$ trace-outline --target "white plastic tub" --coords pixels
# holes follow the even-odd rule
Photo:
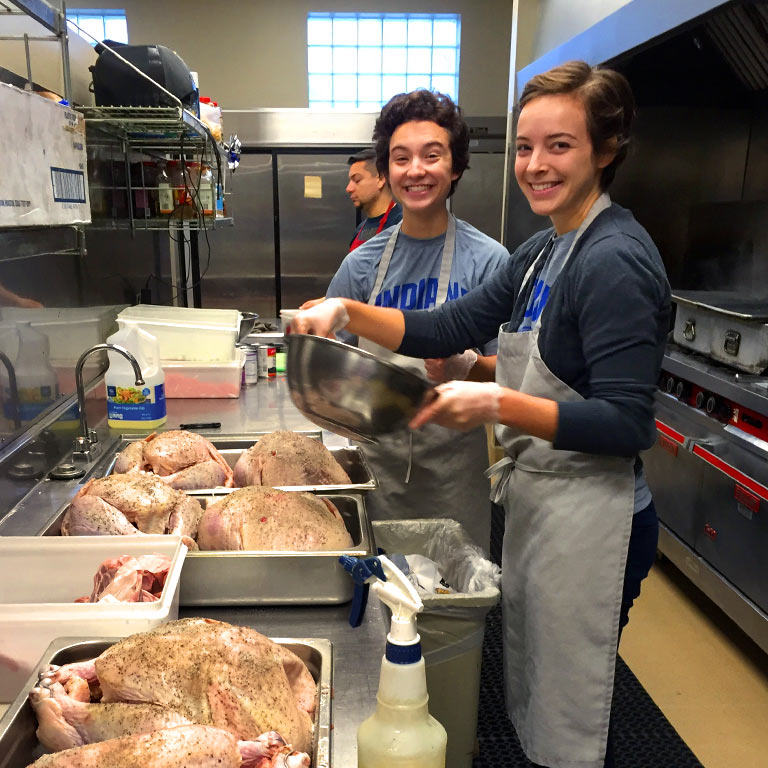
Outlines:
[[[10,307],[0,309],[0,348],[14,361],[18,352],[18,336],[16,329],[16,322],[30,322],[34,329],[45,334],[49,339],[50,359],[52,364],[69,365],[74,366],[77,360],[84,351],[95,344],[103,342],[117,328],[116,319],[118,313],[125,305],[74,308],[44,308],[30,309]],[[95,355],[87,361],[91,364],[100,358]]]
[[[209,362],[230,362],[236,359],[235,350],[240,328],[241,315],[237,310],[219,309],[208,309],[147,305],[137,305],[123,310],[118,316],[118,324],[121,328],[127,322],[134,323],[158,338],[161,360]]]
[[[179,580],[187,549],[179,536],[161,535],[140,536],[56,537],[0,537],[0,703],[13,701],[46,648],[54,638],[69,636],[123,637],[146,630],[178,617]],[[171,566],[160,601],[148,603],[74,603],[77,598],[90,594],[93,587],[93,578],[102,562],[108,558],[157,553],[171,557]]]
[[[235,360],[228,362],[162,361],[161,365],[165,376],[165,398],[238,398],[241,392],[242,374],[245,358],[244,352],[238,348]]]

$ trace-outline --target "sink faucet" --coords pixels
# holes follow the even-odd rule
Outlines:
[[[14,368],[6,353],[0,352],[0,360],[5,366],[8,372],[10,395],[12,401],[14,425],[14,429],[19,429],[21,424],[19,404],[17,382]]]
[[[88,460],[91,456],[91,446],[99,441],[95,430],[89,430],[87,422],[85,403],[85,392],[82,379],[82,371],[85,360],[93,353],[100,350],[111,350],[120,354],[128,360],[134,370],[136,386],[141,386],[145,384],[141,373],[141,369],[135,357],[125,348],[119,345],[107,343],[101,343],[93,346],[85,351],[79,358],[75,367],[75,373],[78,403],[80,414],[81,435],[75,439],[73,458]]]

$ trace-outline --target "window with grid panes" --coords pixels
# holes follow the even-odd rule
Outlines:
[[[91,45],[96,45],[95,41],[110,40],[117,42],[128,43],[127,24],[125,10],[121,9],[68,9],[66,15],[68,23],[68,28],[71,33],[79,34]],[[85,31],[87,35],[79,33],[81,29]]]
[[[458,101],[460,37],[461,18],[459,14],[326,13],[308,13],[307,28],[307,48],[309,107],[320,109],[359,110],[377,111],[394,95],[423,87],[449,95],[454,101]]]

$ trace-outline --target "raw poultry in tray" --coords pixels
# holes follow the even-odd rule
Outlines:
[[[198,532],[198,545],[201,550],[301,551],[343,550],[353,547],[352,539],[337,508],[328,499],[304,492],[290,492],[259,486],[252,486],[237,490],[207,507],[200,521]]]
[[[180,491],[173,489],[152,474],[139,472],[122,475],[113,475],[88,481],[73,499],[62,521],[61,528],[62,535],[80,536],[87,535],[164,534],[180,534],[189,548],[198,549],[194,541],[203,509],[197,500]]]
[[[280,430],[266,435],[241,455],[234,468],[234,480],[237,487],[254,485],[269,486],[297,486],[339,484],[350,484],[350,478],[331,453],[321,442],[301,433],[284,430]]]
[[[153,475],[141,472],[90,480],[73,500],[64,515],[61,525],[61,535],[91,535],[157,533],[179,533],[190,549],[221,550],[311,551],[347,549],[352,546],[352,539],[337,508],[329,499],[302,492],[291,492],[257,486],[239,489],[209,505],[205,513],[197,499],[169,487]]]
[[[293,768],[309,766],[317,685],[302,659],[252,629],[207,619],[184,619],[120,640],[94,660],[47,669],[29,697],[39,722],[37,734],[44,747],[64,753],[38,759],[35,766],[120,766],[246,765]]]
[[[337,485],[350,483],[349,476],[322,442],[302,433],[280,430],[265,435],[240,455],[233,470],[212,443],[201,435],[187,431],[171,430],[130,443],[117,457],[113,472],[121,473],[151,472],[173,488],[191,490],[221,487],[243,487],[252,485],[277,486]]]
[[[130,443],[118,456],[113,471],[121,474],[143,471],[152,472],[173,488],[188,490],[201,488],[226,487],[233,487],[233,471],[212,443],[199,434],[183,430],[170,430],[159,434],[153,433],[143,440]]]

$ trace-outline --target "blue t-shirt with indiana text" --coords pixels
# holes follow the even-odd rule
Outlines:
[[[377,306],[392,307],[405,310],[433,308],[436,303],[440,270],[445,233],[435,238],[421,239],[410,237],[400,232],[386,276],[374,302]],[[446,301],[451,301],[467,293],[485,280],[509,259],[509,253],[502,245],[462,220],[457,219],[454,257],[448,287]],[[326,293],[327,298],[344,297],[367,303],[373,290],[381,257],[392,232],[385,230],[347,255],[332,280]],[[497,344],[495,340],[484,347],[485,354],[494,354]],[[340,332],[339,337],[351,342],[355,338]]]

